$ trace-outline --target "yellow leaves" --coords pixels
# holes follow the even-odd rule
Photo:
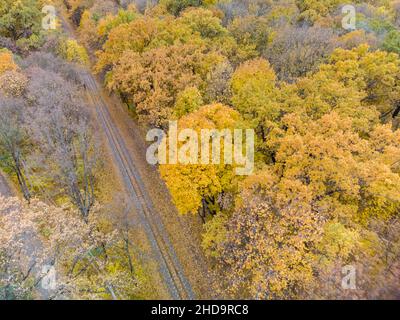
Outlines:
[[[96,30],[96,23],[92,18],[92,16],[89,10],[85,10],[82,15],[80,22],[80,24],[78,30],[80,37],[80,38],[85,45],[85,46],[89,47],[93,47],[97,45],[100,40]]]
[[[274,101],[276,96],[275,87],[276,76],[268,61],[261,59],[254,59],[243,64],[236,70],[232,77],[231,84],[233,95],[232,102],[236,109],[247,118],[258,119],[258,121],[262,121],[263,116],[269,119],[275,119],[279,114],[279,105]]]
[[[223,35],[227,34],[227,30],[222,26],[221,21],[218,17],[216,17],[212,11],[202,8],[192,8],[184,11],[180,18],[178,20],[182,21],[182,23],[190,27],[194,33],[199,33],[202,37],[211,39],[223,36]]]
[[[203,104],[203,100],[200,91],[195,87],[188,87],[183,91],[178,94],[176,102],[174,108],[174,114],[178,119],[185,115],[190,113],[198,109]]]
[[[360,240],[360,235],[356,230],[352,230],[346,227],[338,221],[332,220],[325,224],[323,237],[316,247],[320,251],[322,255],[322,263],[327,264],[333,261],[338,258],[346,260],[353,250],[357,247]]]
[[[190,42],[196,42],[188,26],[183,25],[170,18],[163,20],[146,16],[135,19],[131,22],[122,24],[112,28],[108,35],[107,40],[103,47],[103,50],[97,53],[98,59],[95,71],[100,72],[104,68],[117,62],[126,50],[132,50],[139,53],[156,48],[165,46]]]
[[[131,5],[130,4],[126,10],[119,10],[117,15],[114,16],[109,14],[100,20],[97,27],[97,32],[100,37],[106,37],[112,29],[122,24],[126,24],[129,23],[135,19],[139,16],[137,12],[135,7]]]
[[[196,214],[202,204],[203,195],[219,194],[222,190],[218,180],[217,170],[211,166],[210,168],[198,165],[188,165],[184,166],[180,165],[162,165],[159,170],[162,177],[166,183],[171,194],[173,201],[177,208],[180,214],[187,214],[189,213]]]
[[[302,1],[296,1],[299,7],[302,12],[301,17],[306,20],[310,22],[315,22],[318,18],[326,16],[331,12],[337,8],[340,4],[344,4],[347,2],[344,0],[306,0]]]
[[[171,193],[173,200],[181,214],[194,213],[202,206],[202,200],[217,197],[222,191],[234,188],[234,166],[221,164],[210,165],[204,164],[172,164],[160,165],[159,170]],[[230,108],[220,104],[202,106],[200,109],[181,118],[178,122],[178,130],[191,129],[196,131],[201,138],[201,130],[206,129],[230,129],[235,127],[240,119],[239,114]],[[197,163],[201,163],[201,148],[198,148]],[[222,141],[221,146],[221,155],[223,155],[224,145]],[[178,147],[182,146],[185,142],[180,142]]]
[[[370,46],[374,46],[377,44],[377,40],[375,36],[371,33],[366,33],[364,29],[361,29],[353,31],[347,33],[343,35],[338,38],[338,42],[340,43],[340,47],[344,48],[345,49],[352,49],[352,48],[360,46],[362,44],[366,44],[367,42]]]
[[[369,52],[369,45],[362,45],[351,50],[337,49],[332,55],[330,64],[321,67],[321,71],[328,72],[330,77],[338,79],[348,86],[352,86],[366,93],[366,101],[368,105],[375,105],[381,113],[385,113],[399,97],[400,92],[399,87],[399,79],[398,74],[400,70],[400,59],[396,54],[379,51]]]
[[[140,54],[131,50],[125,51],[121,58],[115,65],[108,85],[110,89],[122,92],[136,105],[136,111],[142,123],[159,127],[165,127],[173,112],[173,108],[178,94],[186,89],[188,85],[197,87],[200,91],[204,88],[206,77],[212,66],[212,61],[219,61],[214,58],[220,56],[212,52],[208,52],[205,48],[187,44],[185,45],[176,45],[149,50]]]
[[[282,198],[284,186],[289,188],[286,184],[278,184],[279,178],[269,170],[265,170],[254,176],[248,178],[242,183],[241,201],[227,224],[227,233],[218,245],[221,253],[217,257],[223,264],[232,287],[228,288],[233,297],[257,297],[261,299],[292,298],[298,298],[302,291],[309,287],[314,280],[313,273],[312,245],[319,241],[322,232],[321,217],[308,206],[302,192],[294,192]]]
[[[2,49],[1,51],[0,49],[0,75],[7,71],[16,71],[18,68],[19,67],[15,64],[12,53],[6,49]]]
[[[228,216],[224,213],[220,212],[214,217],[208,221],[204,226],[204,231],[202,235],[202,241],[201,245],[207,256],[215,258],[219,257],[221,253],[219,245],[226,240],[226,235],[227,231],[226,229],[228,222]]]
[[[179,123],[183,128],[190,128],[199,131],[202,129],[222,129],[233,128],[237,123],[240,119],[240,115],[234,110],[228,107],[221,104],[214,104],[210,105],[202,106],[198,111],[191,114],[181,119]]]
[[[59,50],[61,55],[68,61],[78,63],[84,65],[88,65],[89,63],[89,57],[87,53],[85,48],[83,46],[79,45],[77,41],[73,39],[68,39],[61,43]]]
[[[336,112],[343,117],[351,117],[353,128],[361,134],[366,135],[379,123],[381,115],[390,114],[399,98],[400,90],[399,84],[400,60],[396,55],[380,51],[370,52],[368,45],[362,45],[351,50],[337,49],[332,55],[329,63],[320,66],[319,71],[299,80],[294,85],[284,85],[279,91],[278,99],[280,105],[277,110],[305,115],[315,120],[332,111]],[[264,102],[264,109],[269,109]]]
[[[270,92],[273,87],[274,87],[276,79],[274,72],[267,60],[261,59],[254,59],[243,64],[238,68],[232,78],[231,84],[234,92],[237,93],[245,87],[247,82],[252,81],[256,82],[256,84]]]

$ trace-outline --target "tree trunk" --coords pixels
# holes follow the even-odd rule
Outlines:
[[[19,161],[15,161],[15,171],[17,176],[18,182],[20,186],[22,192],[25,199],[29,202],[31,198],[31,195],[24,176],[20,167]]]

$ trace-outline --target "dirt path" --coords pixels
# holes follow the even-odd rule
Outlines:
[[[86,73],[81,76],[87,88],[88,95],[97,116],[98,123],[106,138],[109,151],[127,192],[136,209],[141,224],[151,246],[152,254],[157,262],[159,271],[171,299],[196,299],[214,298],[210,288],[212,281],[203,255],[200,249],[198,239],[194,235],[199,233],[191,230],[189,221],[194,217],[184,218],[180,217],[172,203],[167,189],[158,175],[157,168],[147,164],[145,157],[146,147],[139,129],[127,113],[119,101],[113,101],[106,95],[95,77],[91,73]],[[74,31],[67,21],[63,20],[64,27],[71,38],[75,38]]]

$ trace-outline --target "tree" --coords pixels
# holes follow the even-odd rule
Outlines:
[[[272,6],[272,0],[231,0],[227,1],[218,1],[217,6],[224,14],[226,22],[232,21],[235,17],[241,17],[249,15],[256,16],[262,16],[266,14],[270,10]]]
[[[95,68],[97,72],[99,72],[111,65],[111,66],[119,60],[125,51],[130,50],[137,52],[143,52],[146,47],[150,45],[151,42],[154,38],[157,32],[157,28],[161,22],[155,19],[136,19],[127,24],[124,23],[115,27],[109,32],[107,40],[103,47],[103,50],[97,53],[98,60]]]
[[[365,93],[366,97],[362,101],[364,105],[374,107],[380,112],[383,118],[388,114],[394,115],[397,108],[397,104],[399,99],[397,90],[399,83],[398,73],[399,69],[400,61],[396,54],[379,51],[370,52],[368,45],[362,45],[351,50],[336,49],[332,55],[328,64],[322,66],[321,70],[327,78],[338,80],[347,87],[352,87]]]
[[[382,47],[385,51],[392,52],[399,54],[400,52],[400,33],[396,30],[391,30],[386,36],[382,45]]]
[[[33,67],[38,67],[43,70],[58,74],[67,81],[79,86],[83,86],[83,82],[81,78],[81,74],[82,70],[77,64],[68,62],[59,57],[53,55],[53,54],[41,51],[37,52],[33,52],[20,63],[23,69],[29,69]]]
[[[160,165],[159,169],[162,177],[165,181],[172,196],[174,202],[181,214],[193,213],[194,214],[198,213],[204,218],[207,213],[214,214],[219,211],[218,199],[220,195],[235,189],[235,180],[234,165],[225,164],[221,157],[220,164],[205,164],[200,161],[201,155],[199,146],[198,144],[196,154],[188,155],[188,151],[181,157],[194,157],[197,161],[189,163],[166,164]],[[235,111],[228,107],[220,104],[215,104],[202,107],[198,110],[188,115],[181,118],[178,122],[178,126],[179,130],[188,129],[193,129],[201,137],[201,130],[207,129],[211,130],[215,129],[220,130],[237,128],[240,118],[239,114]],[[221,153],[223,156],[224,142],[221,142]],[[182,138],[179,144],[181,147],[186,140]],[[221,137],[216,136],[217,140],[223,138],[223,133]],[[204,139],[212,139],[210,137]]]
[[[377,286],[378,281],[369,279],[373,273],[376,253],[385,241],[377,236],[373,224],[377,219],[385,224],[391,221],[396,221],[400,200],[397,187],[400,183],[397,161],[400,157],[399,131],[393,132],[388,125],[377,125],[368,138],[362,138],[353,130],[351,117],[343,118],[331,112],[314,121],[295,114],[287,114],[282,120],[281,129],[272,133],[269,140],[269,147],[274,150],[273,162],[262,171],[243,182],[233,215],[229,219],[222,238],[215,238],[218,242],[209,248],[209,254],[215,257],[226,276],[225,287],[233,297],[248,298],[304,298],[316,287],[322,285],[327,274],[332,277],[336,267],[361,263],[369,266],[361,281],[365,281],[365,288]],[[374,279],[382,277],[391,265],[380,266],[380,273]],[[392,250],[398,240],[394,239],[388,250]],[[213,235],[209,234],[207,238],[208,243]],[[326,294],[335,294],[334,290]]]
[[[22,38],[28,38],[35,34],[39,33],[41,27],[42,15],[37,5],[37,1],[33,0],[21,0],[17,1],[9,0],[4,0],[0,5],[0,35],[11,38],[16,41]]]
[[[18,47],[14,42],[14,41],[9,38],[2,36],[0,36],[0,48],[3,48],[8,50],[16,54],[19,52],[19,48]]]
[[[222,25],[220,19],[210,10],[202,8],[192,8],[183,12],[181,16],[177,21],[181,22],[186,25],[191,29],[193,33],[199,33],[202,38],[207,38],[212,39],[219,38],[225,36],[228,32]]]
[[[24,162],[28,153],[29,147],[29,136],[26,128],[26,124],[24,116],[26,113],[26,105],[22,99],[8,98],[0,95],[0,146],[2,165],[10,169],[16,176],[24,198],[29,201],[31,197],[26,178],[25,166]]]
[[[174,108],[174,116],[179,119],[179,118],[197,110],[201,106],[203,105],[203,101],[200,91],[195,87],[188,87],[183,91],[178,94]]]
[[[300,186],[290,185],[286,187],[288,192],[293,191],[293,196],[291,200],[284,198],[279,190],[280,186],[275,177],[267,171],[248,179],[243,187],[240,197],[240,203],[226,225],[227,232],[216,255],[220,266],[225,274],[224,283],[228,296],[238,298],[267,299],[290,299],[301,297],[311,285],[313,280],[313,271],[312,267],[313,255],[308,248],[320,238],[322,221],[317,212],[311,210],[306,193],[301,192]]]
[[[86,47],[91,48],[100,49],[101,46],[99,34],[98,36],[97,31],[97,27],[96,22],[93,18],[91,13],[89,10],[85,10],[82,15],[82,16],[78,30],[79,30],[79,37],[82,42]]]
[[[232,94],[230,86],[230,80],[234,71],[232,65],[228,61],[224,61],[214,66],[210,72],[207,78],[207,88],[205,94],[205,100],[209,103],[213,103],[218,102],[226,105],[230,104],[231,100]]]
[[[237,17],[229,24],[228,29],[237,41],[241,48],[247,48],[248,51],[252,52],[253,57],[259,56],[265,49],[269,43],[272,31],[271,27],[268,20],[265,16],[260,17],[254,16],[248,16],[242,17]]]
[[[268,62],[263,59],[255,59],[244,63],[234,72],[231,81],[231,86],[233,94],[232,99],[232,104],[245,118],[253,120],[255,119],[259,120],[261,117],[266,115],[271,120],[276,118],[279,114],[279,110],[273,100],[274,100],[276,77],[275,73]]]
[[[13,56],[11,52],[7,50],[0,50],[0,75],[7,71],[16,71],[18,68],[14,61]]]
[[[320,1],[314,0],[307,0],[303,1],[299,0],[295,0],[301,12],[300,18],[305,21],[309,23],[313,23],[321,17],[325,17],[338,8],[340,4],[345,4],[346,2],[342,0],[324,0]]]
[[[66,59],[67,61],[72,62],[78,63],[84,65],[88,65],[89,63],[89,57],[87,52],[85,48],[77,43],[77,41],[73,39],[68,39],[61,43],[59,50],[60,55]]]
[[[5,71],[0,77],[0,93],[7,97],[15,97],[17,98],[22,96],[24,92],[28,82],[27,77],[23,73],[14,71]]]
[[[32,81],[28,87],[28,93],[33,105],[31,109],[32,122],[31,127],[32,136],[37,144],[41,154],[47,159],[41,163],[47,173],[53,182],[65,192],[80,211],[84,220],[88,221],[90,212],[95,202],[95,177],[94,172],[98,158],[98,152],[92,131],[88,109],[80,97],[77,88],[57,75],[37,68],[31,68],[30,73],[30,78],[36,77],[36,81]]]
[[[216,53],[208,53],[206,49],[193,45],[175,45],[168,47],[163,47],[147,51],[142,54],[137,53],[133,51],[126,51],[121,58],[115,65],[110,79],[108,85],[109,89],[121,93],[126,97],[128,102],[133,102],[140,121],[147,125],[159,127],[165,127],[167,122],[171,117],[176,99],[178,94],[186,88],[188,83],[192,86],[196,86],[202,92],[204,89],[206,77],[213,64],[217,61],[222,60],[222,57]]]
[[[335,43],[335,38],[332,30],[326,28],[314,27],[287,27],[275,35],[270,46],[265,51],[263,55],[271,64],[281,80],[292,82],[297,78],[304,76],[311,71],[316,71],[319,64],[324,63],[334,49]]]
[[[341,36],[337,39],[338,43],[341,48],[349,50],[359,46],[366,43],[367,44],[373,49],[377,48],[379,44],[379,41],[377,37],[372,33],[367,33],[366,31],[361,29],[357,29],[357,30],[352,31],[345,34]]]
[[[15,198],[0,198],[0,219],[2,228],[0,250],[1,259],[0,268],[0,292],[4,292],[10,298],[10,287],[14,288],[14,298],[24,298],[28,292],[33,298],[62,299],[69,298],[98,299],[111,298],[116,295],[120,298],[126,298],[128,293],[126,289],[130,287],[130,292],[135,292],[138,286],[135,276],[117,268],[115,259],[112,254],[114,247],[118,246],[119,240],[114,231],[106,233],[99,230],[98,221],[91,219],[87,224],[80,218],[79,214],[71,210],[49,206],[35,199],[28,205]],[[48,275],[49,267],[56,270],[56,278],[51,289],[40,288],[42,278]]]
[[[204,1],[200,0],[161,0],[160,4],[165,6],[168,11],[176,16],[177,16],[184,10],[189,7],[197,7],[201,6]]]
[[[99,21],[97,28],[98,36],[106,38],[111,30],[123,24],[128,24],[140,16],[133,7],[129,6],[126,10],[119,10],[117,14],[115,15],[108,14],[103,18]]]

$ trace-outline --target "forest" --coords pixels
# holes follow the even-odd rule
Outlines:
[[[0,4],[0,179],[0,223],[0,299],[187,299],[314,300],[337,299],[400,299],[400,1],[381,0],[193,0],[2,0]],[[238,163],[146,163],[146,132],[154,128],[167,131],[173,120],[181,128],[201,135],[202,130],[254,130],[254,169],[250,175],[237,175]],[[52,272],[57,273],[56,281],[51,281]]]

